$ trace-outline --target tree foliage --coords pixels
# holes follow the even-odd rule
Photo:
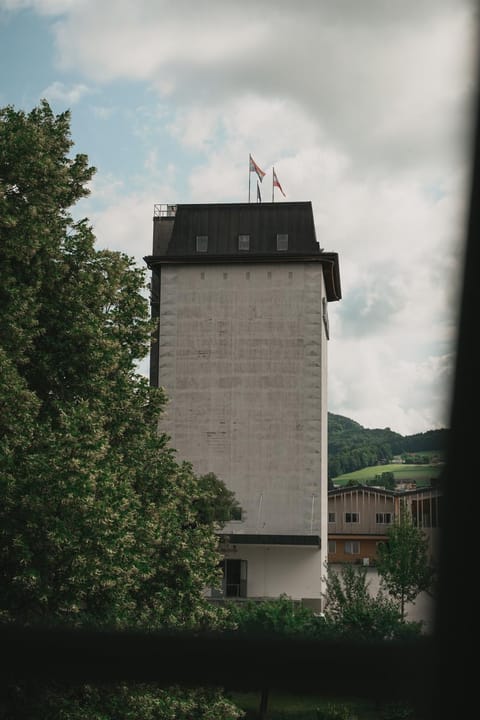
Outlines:
[[[319,613],[286,595],[276,599],[256,601],[250,600],[241,603],[231,602],[227,604],[231,619],[238,632],[256,635],[299,637],[333,640],[354,639],[364,641],[398,639],[420,634],[421,623],[404,623],[397,603],[380,590],[375,596],[369,591],[366,567],[346,564],[338,570],[329,565],[327,570],[324,613]]]
[[[85,155],[72,155],[69,112],[55,115],[45,101],[28,114],[9,106],[0,110],[0,387],[0,618],[5,622],[103,628],[196,629],[223,627],[227,614],[207,601],[203,588],[219,584],[219,555],[215,533],[232,498],[220,480],[196,478],[189,463],[178,463],[168,438],[157,433],[157,421],[166,399],[161,389],[153,388],[136,372],[137,362],[148,353],[152,326],[144,294],[145,274],[124,254],[95,249],[95,238],[87,219],[73,221],[69,208],[86,194],[93,171]],[[34,718],[207,717],[215,706],[214,717],[237,717],[219,691],[193,693],[150,688],[122,692],[121,687],[101,694],[86,687],[76,693],[41,687],[27,716]],[[9,708],[9,717],[26,716]],[[28,701],[16,699],[11,708]]]
[[[435,573],[434,567],[429,557],[429,547],[428,540],[422,530],[414,525],[408,509],[403,505],[399,514],[394,523],[388,530],[386,542],[379,545],[378,550],[377,570],[383,586],[388,590],[389,594],[399,602],[400,610],[403,619],[405,611],[405,603],[414,601],[421,591],[431,591]]]
[[[195,501],[196,511],[203,522],[213,522],[222,525],[229,520],[234,518],[235,513],[241,512],[241,507],[234,493],[213,473],[208,473],[199,477],[198,481],[202,491],[202,495]]]
[[[228,606],[232,621],[239,632],[253,635],[288,636],[303,636],[311,638],[326,636],[325,623],[323,617],[315,614],[311,608],[305,606],[286,595],[283,595],[276,599],[257,601],[249,600],[241,603],[231,602]]]
[[[368,590],[367,573],[367,567],[344,564],[339,571],[330,566],[327,571],[325,599],[325,619],[328,625],[334,629],[336,636],[364,641],[379,640],[389,640],[402,638],[419,633],[421,625],[417,623],[405,623],[396,603],[379,590],[375,596]]]

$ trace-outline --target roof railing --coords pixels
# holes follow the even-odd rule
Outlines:
[[[177,204],[154,204],[154,217],[175,217],[177,208]]]

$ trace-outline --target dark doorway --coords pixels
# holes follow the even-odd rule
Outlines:
[[[238,559],[226,559],[221,562],[221,566],[223,571],[223,593],[225,597],[238,597],[247,598],[247,561]]]

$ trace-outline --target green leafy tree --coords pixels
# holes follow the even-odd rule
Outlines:
[[[318,637],[324,637],[326,633],[325,622],[322,616],[317,615],[311,608],[305,606],[286,595],[270,600],[254,601],[250,600],[240,603],[232,602],[228,603],[231,618],[238,632],[254,634],[272,635]]]
[[[202,491],[202,495],[195,503],[197,512],[202,521],[217,523],[219,526],[223,526],[228,520],[233,519],[241,512],[241,507],[233,491],[227,488],[225,484],[213,473],[208,473],[199,477],[198,481]]]
[[[414,525],[410,513],[403,502],[398,517],[388,531],[386,542],[379,545],[378,552],[377,570],[382,584],[388,591],[390,595],[398,601],[402,618],[405,616],[405,603],[414,601],[421,591],[432,591],[435,574],[434,567],[429,558],[428,540],[422,530]]]
[[[325,621],[338,639],[343,637],[365,641],[398,639],[420,633],[421,623],[404,623],[396,603],[379,590],[375,596],[369,591],[367,579],[367,567],[344,564],[339,571],[329,566],[327,570],[325,600]]]
[[[386,489],[391,490],[395,490],[395,484],[394,473],[389,471],[390,472],[383,472],[379,475],[376,475],[374,479],[368,480],[366,482],[367,485],[372,486],[380,486]]]
[[[137,364],[148,352],[152,327],[144,294],[145,274],[124,254],[95,249],[95,238],[87,220],[73,221],[69,207],[86,195],[93,172],[85,155],[72,155],[69,112],[55,115],[45,101],[28,114],[9,106],[0,110],[0,507],[0,620],[19,624],[99,628],[195,630],[222,628],[227,620],[226,611],[211,604],[204,596],[205,587],[219,585],[217,531],[232,497],[217,478],[196,478],[190,463],[179,463],[167,437],[158,435],[157,422],[165,401],[164,394],[136,372]],[[73,689],[33,685],[29,688],[9,688],[1,710],[7,717],[52,718],[235,718],[239,714],[218,689],[193,691],[145,686],[118,686],[98,692],[89,686]]]

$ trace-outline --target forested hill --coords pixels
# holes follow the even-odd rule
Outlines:
[[[328,413],[328,450],[329,454],[328,471],[329,479],[366,467],[390,462],[393,456],[408,452],[437,451],[445,451],[448,435],[448,429],[432,430],[422,433],[406,436],[396,433],[389,428],[379,429],[368,429],[356,422],[344,416]]]

